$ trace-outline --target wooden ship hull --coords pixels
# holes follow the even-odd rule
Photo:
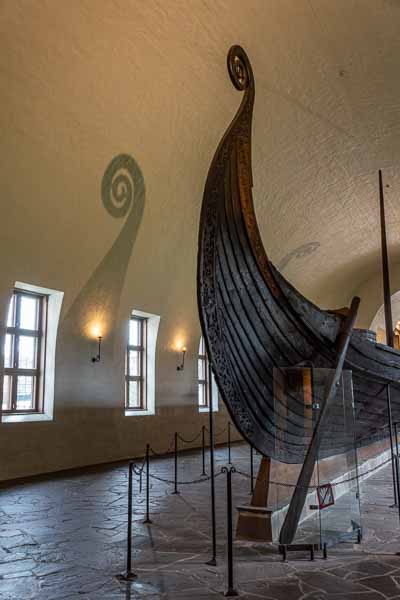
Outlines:
[[[255,88],[251,65],[243,49],[234,45],[228,54],[228,69],[232,82],[243,94],[241,105],[218,147],[210,167],[205,187],[200,221],[198,255],[198,301],[201,325],[212,370],[221,396],[237,429],[261,454],[288,463],[303,463],[310,442],[312,413],[306,410],[304,402],[295,395],[288,402],[277,390],[281,376],[286,376],[291,368],[335,369],[340,334],[349,311],[323,311],[301,295],[273,266],[264,250],[257,224],[252,198],[251,133]],[[352,372],[355,412],[355,437],[358,445],[369,444],[387,434],[388,419],[387,394],[390,385],[394,421],[400,420],[400,353],[385,345],[376,343],[374,332],[353,329],[345,356],[344,369]],[[346,440],[331,425],[325,433],[321,449],[325,457],[345,450]]]

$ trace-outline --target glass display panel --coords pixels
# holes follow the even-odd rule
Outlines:
[[[16,403],[16,410],[30,410],[34,409],[35,405],[34,400],[34,377],[28,376],[18,376],[17,386]]]
[[[36,330],[38,326],[38,306],[39,302],[37,298],[30,296],[21,296],[20,303],[20,328],[30,330]]]
[[[357,452],[355,444],[355,427],[354,404],[351,371],[344,371],[341,380],[340,386],[329,411],[326,425],[336,436],[340,436],[342,441],[342,447],[340,452],[331,457],[322,457],[319,461],[319,486],[330,483],[332,487],[333,504],[327,506],[320,511],[321,531],[321,541],[329,546],[333,546],[339,542],[352,541],[357,541],[358,533],[361,529],[361,515],[358,484],[358,467]],[[321,446],[321,455],[324,450]]]
[[[329,547],[348,540],[355,541],[361,525],[357,475],[357,458],[355,440],[354,407],[352,379],[351,371],[344,371],[335,392],[325,411],[326,389],[333,374],[333,370],[304,368],[274,369],[274,410],[275,420],[271,427],[275,440],[276,457],[284,463],[291,456],[297,458],[296,474],[290,483],[296,484],[317,425],[319,423],[320,442],[313,462],[309,463],[312,473],[306,498],[299,517],[299,522],[292,544],[313,543],[321,547],[325,542]],[[279,531],[282,526],[296,488],[291,487],[289,497],[280,498]]]

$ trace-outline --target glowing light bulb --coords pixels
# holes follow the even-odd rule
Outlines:
[[[97,338],[101,337],[101,330],[99,325],[98,324],[94,324],[92,328],[92,332],[93,336]]]

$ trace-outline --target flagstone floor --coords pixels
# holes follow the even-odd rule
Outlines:
[[[135,477],[133,541],[133,569],[138,577],[132,584],[120,581],[117,576],[125,570],[127,498],[127,467],[111,466],[56,476],[2,488],[0,492],[0,600],[129,600],[203,600],[220,598],[226,588],[225,501],[226,480],[222,474],[216,478],[218,562],[216,567],[206,565],[211,550],[209,504],[209,482],[180,486],[181,494],[172,496],[172,486],[151,478],[151,525],[142,524],[146,500]],[[392,507],[391,466],[386,466],[373,474],[362,486],[361,494],[364,535],[362,544],[343,544],[329,551],[328,559],[310,562],[305,554],[291,554],[284,563],[274,547],[262,544],[235,543],[235,584],[242,599],[291,600],[365,600],[400,599],[400,558],[395,553],[400,550],[400,532],[398,512]],[[201,473],[201,458],[198,452],[181,458],[179,480],[196,479]],[[235,503],[245,503],[249,497],[249,480],[235,473],[233,481]],[[152,461],[152,474],[165,479],[172,479],[173,458]],[[249,473],[248,446],[236,445],[233,450],[233,462],[239,470]],[[218,449],[216,474],[226,462],[226,449]]]

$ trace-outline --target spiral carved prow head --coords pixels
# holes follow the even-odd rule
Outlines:
[[[254,84],[254,79],[251,64],[247,55],[243,48],[238,45],[234,45],[229,49],[227,60],[228,69],[231,80],[236,89],[240,91],[246,90],[249,86]]]

